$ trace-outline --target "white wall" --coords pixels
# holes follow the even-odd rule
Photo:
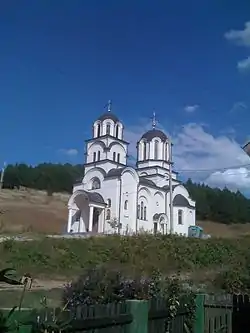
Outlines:
[[[196,224],[196,222],[195,209],[190,208],[186,207],[174,207],[173,210],[173,216],[174,232],[175,232],[179,234],[188,235],[188,227]],[[195,206],[195,202],[189,197],[189,194],[187,190],[183,185],[179,185],[174,189],[173,194],[173,200],[177,194],[180,194],[184,196],[188,201],[191,206]],[[178,224],[178,210],[183,210],[183,224],[181,225]],[[169,204],[168,206],[168,217],[169,215]],[[168,195],[168,201],[169,199],[169,193]]]
[[[124,170],[121,177],[122,186],[121,197],[121,210],[120,214],[121,218],[120,220],[122,224],[122,228],[121,232],[124,233],[127,231],[131,232],[136,230],[136,226],[137,198],[137,194],[138,178],[135,172],[130,170],[132,169],[130,168]],[[126,210],[125,211],[124,206],[126,199],[128,202],[128,209]]]

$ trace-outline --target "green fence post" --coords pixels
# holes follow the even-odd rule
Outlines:
[[[204,331],[205,323],[205,319],[204,302],[205,296],[202,294],[198,294],[197,293],[195,302],[196,304],[196,309],[194,327],[194,333],[203,333]]]
[[[129,310],[133,317],[133,319],[132,323],[126,326],[126,333],[148,333],[148,314],[149,308],[148,301],[144,300],[127,300],[126,302],[128,306]]]

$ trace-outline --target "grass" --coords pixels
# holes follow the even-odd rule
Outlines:
[[[50,307],[59,307],[61,303],[61,298],[62,290],[60,289],[54,288],[56,289],[46,290],[31,290],[26,292],[25,295],[22,307],[25,308],[40,308],[42,307],[41,300],[45,295],[47,301],[47,305]],[[18,306],[21,295],[21,290],[4,290],[0,291],[0,308],[11,308],[16,305]]]
[[[19,273],[30,273],[36,277],[45,276],[49,277],[56,276],[62,276],[73,277],[79,274],[88,266],[94,266],[102,264],[108,265],[112,268],[118,269],[131,275],[138,274],[151,274],[156,268],[164,274],[178,271],[185,272],[196,272],[204,270],[211,270],[216,272],[237,267],[246,268],[250,262],[249,253],[250,241],[250,237],[246,237],[239,239],[213,239],[206,240],[190,239],[182,237],[165,236],[139,235],[141,236],[128,237],[110,236],[85,239],[53,239],[45,238],[38,240],[26,242],[18,242],[10,240],[0,243],[0,267],[15,267]]]

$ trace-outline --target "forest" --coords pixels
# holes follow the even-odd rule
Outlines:
[[[66,192],[71,193],[72,189],[72,185],[83,177],[84,171],[83,165],[60,164],[44,163],[36,166],[31,166],[23,164],[8,165],[5,171],[3,188],[11,189],[18,188],[21,186],[41,190],[46,190],[49,196],[56,192]],[[191,196],[196,202],[196,209],[197,219],[202,220],[209,220],[219,222],[226,224],[235,223],[250,223],[250,199],[248,199],[238,191],[236,192],[232,192],[225,188],[223,190],[215,188],[211,188],[207,185],[194,183],[189,179],[185,184]]]

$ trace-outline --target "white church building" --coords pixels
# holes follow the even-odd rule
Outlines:
[[[94,122],[92,139],[86,140],[86,158],[84,176],[82,180],[74,185],[72,194],[68,202],[68,216],[67,233],[110,233],[131,234],[140,232],[159,233],[165,234],[172,233],[187,235],[189,226],[194,226],[196,221],[195,212],[195,202],[191,199],[187,190],[177,178],[177,173],[172,170],[172,182],[169,181],[170,170],[172,145],[165,133],[155,128],[155,121],[153,121],[152,129],[143,134],[137,144],[137,160],[136,167],[127,166],[129,142],[124,140],[124,127],[122,123],[111,111],[111,105],[109,104],[108,110]],[[172,205],[169,204],[172,197]]]

